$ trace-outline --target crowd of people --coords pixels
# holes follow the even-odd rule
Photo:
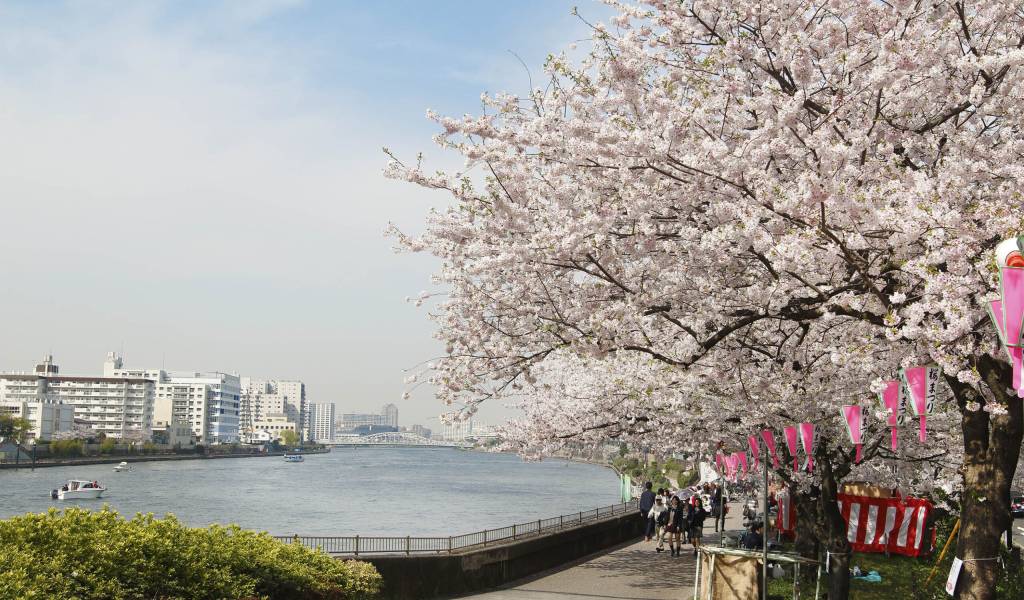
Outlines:
[[[710,514],[701,495],[690,490],[673,492],[662,488],[655,493],[649,481],[639,499],[640,516],[646,520],[645,541],[650,542],[657,541],[656,552],[663,552],[667,538],[671,556],[680,556],[685,542],[692,545],[695,557],[702,542],[704,522]]]
[[[656,542],[655,552],[662,553],[667,539],[671,556],[681,556],[684,544],[689,543],[692,547],[694,557],[698,555],[702,540],[705,520],[712,516],[716,533],[720,525],[724,531],[724,515],[727,510],[723,489],[714,483],[706,484],[701,487],[682,490],[671,490],[660,488],[655,492],[652,483],[647,482],[639,499],[640,516],[646,521],[644,541],[649,543]],[[747,530],[740,541],[741,548],[759,549],[763,543],[763,524],[755,520],[756,510],[744,507],[744,524]],[[748,510],[754,510],[751,514],[747,514]]]

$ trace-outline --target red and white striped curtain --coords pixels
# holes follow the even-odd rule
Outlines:
[[[843,519],[847,523],[848,539],[854,551],[865,552],[886,552],[915,557],[930,549],[934,539],[934,532],[926,538],[926,525],[933,506],[928,500],[916,498],[877,498],[839,494],[838,503]],[[792,534],[795,530],[795,508],[787,493],[781,493],[775,496],[778,503],[776,526],[782,534]]]

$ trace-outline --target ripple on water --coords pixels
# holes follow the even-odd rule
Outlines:
[[[601,466],[555,460],[527,463],[515,456],[432,448],[388,449],[339,449],[327,455],[309,455],[303,463],[288,464],[276,457],[134,463],[132,472],[114,473],[111,465],[100,465],[0,471],[0,517],[72,505],[96,509],[107,503],[127,516],[137,512],[172,513],[190,525],[236,522],[244,527],[283,534],[338,535],[368,534],[389,535],[449,535],[508,525],[617,503],[619,482],[613,472]],[[69,479],[97,479],[109,488],[100,501],[56,501],[49,498],[49,491]]]

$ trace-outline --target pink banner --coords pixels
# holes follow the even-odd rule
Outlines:
[[[739,462],[740,467],[743,478],[747,476],[748,467],[747,456],[745,452],[741,451],[736,453],[736,456]]]
[[[851,441],[855,446],[856,451],[855,462],[858,463],[862,460],[862,443],[863,427],[862,410],[859,405],[844,405],[842,408],[843,415],[847,426],[847,430]]]
[[[879,395],[883,408],[889,411],[887,423],[891,431],[891,448],[894,453],[897,449],[897,429],[898,421],[901,409],[901,397],[902,386],[900,381],[888,381],[886,384],[886,389]]]
[[[793,470],[799,470],[798,457],[798,432],[796,427],[792,426],[784,427],[784,434],[788,450],[793,459]]]
[[[995,300],[990,302],[989,315],[998,333],[1000,343],[1007,355],[1008,360],[1011,364],[1013,368],[1012,383],[1012,387],[1016,390],[1019,397],[1024,397],[1024,382],[1022,382],[1022,369],[1024,369],[1024,352],[1020,349],[1007,346],[1007,341],[1006,332],[1003,319],[1003,305],[1002,300]]]
[[[759,465],[759,457],[760,451],[758,441],[756,435],[749,435],[748,438],[748,442],[750,449],[752,459],[753,469],[757,469]]]
[[[936,367],[913,367],[903,370],[903,379],[910,397],[910,406],[914,415],[919,418],[919,440],[923,443],[926,439],[926,416],[932,412],[940,370]],[[1015,351],[1020,352],[1021,348],[1011,348],[1011,352]]]
[[[779,468],[779,464],[773,431],[766,429],[761,432],[762,439],[765,443],[768,452],[772,458],[773,462],[773,468],[777,469]]]
[[[814,463],[813,462],[814,444],[815,426],[811,423],[799,423],[799,429],[800,437],[803,448],[807,458],[807,465],[809,471],[813,472]]]
[[[1021,331],[1024,320],[1024,268],[1001,267],[1000,272],[1001,276],[1000,281],[1002,305],[1002,319],[1006,345],[1012,347],[1021,345]]]

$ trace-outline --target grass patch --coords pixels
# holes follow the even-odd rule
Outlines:
[[[877,571],[882,578],[881,582],[873,583],[852,579],[850,597],[856,600],[891,600],[895,598],[914,600],[939,600],[948,599],[944,586],[952,563],[956,541],[952,545],[940,564],[935,575],[926,587],[925,582],[953,526],[955,518],[937,523],[936,551],[933,555],[917,558],[894,555],[887,557],[883,554],[871,553],[854,553],[851,562],[851,566],[859,566],[862,572]],[[1024,598],[1024,572],[1018,567],[1014,572],[1004,571],[998,583],[997,598]],[[788,570],[787,577],[769,582],[769,597],[778,600],[790,600],[793,596],[792,572]],[[806,599],[814,597],[813,572],[809,578],[800,583],[800,597]],[[828,586],[828,576],[822,575],[820,598],[825,598]],[[1003,549],[1004,565],[1008,564],[1009,552]]]

